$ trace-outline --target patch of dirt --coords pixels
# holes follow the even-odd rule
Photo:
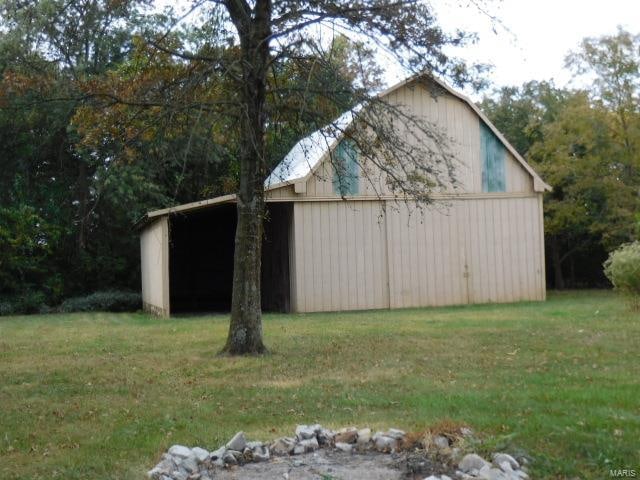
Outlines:
[[[216,470],[214,479],[233,480],[393,480],[421,479],[432,474],[451,473],[445,465],[436,465],[430,460],[419,454],[404,453],[394,454],[382,454],[374,452],[358,453],[351,454],[327,449],[322,449],[315,452],[288,457],[274,457],[269,462],[250,463],[227,470]]]

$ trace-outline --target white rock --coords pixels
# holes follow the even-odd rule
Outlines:
[[[386,452],[395,450],[397,446],[397,439],[384,435],[375,437],[375,446],[378,451],[382,452]]]
[[[300,444],[296,444],[292,452],[293,455],[297,455],[302,454],[306,452],[306,450],[305,446]]]
[[[212,460],[216,460],[222,458],[227,450],[225,446],[221,447],[217,450],[210,453],[210,457]]]
[[[502,461],[504,462],[500,462],[499,465],[498,465],[501,470],[507,473],[509,473],[513,472],[513,469],[510,463],[506,461]]]
[[[316,430],[315,425],[310,426],[304,425],[298,425],[295,431],[296,437],[300,440],[305,440],[317,437],[316,436]]]
[[[476,454],[466,454],[463,458],[459,463],[458,467],[462,472],[467,473],[471,473],[472,470],[479,470],[486,466],[491,466],[488,462],[478,455]]]
[[[177,471],[173,471],[170,476],[173,480],[188,480],[188,474],[184,472],[176,470]]]
[[[453,480],[447,475],[444,474],[440,476],[440,480]]]
[[[371,441],[372,435],[371,431],[369,428],[366,428],[358,430],[357,446],[365,446]]]
[[[440,478],[438,476],[432,475],[428,477],[426,477],[422,480],[440,480]]]
[[[227,450],[223,456],[222,459],[224,464],[227,464],[234,465],[238,463],[238,461],[236,457],[232,452],[232,451]]]
[[[521,470],[515,470],[513,474],[517,477],[524,480],[528,480],[529,478],[529,476],[525,471]]]
[[[164,469],[161,465],[162,464],[158,464],[157,466],[147,472],[147,476],[151,479],[156,480],[161,478],[161,475],[168,473],[168,470]]]
[[[182,469],[186,470],[189,474],[194,473],[198,471],[198,462],[195,456],[195,455],[192,456],[181,460],[180,467]]]
[[[384,435],[395,439],[398,440],[403,439],[406,434],[404,431],[397,429],[390,428]]]
[[[268,447],[266,447],[262,446],[253,450],[253,458],[255,462],[267,461],[270,459],[270,455]]]
[[[353,445],[351,444],[341,442],[337,442],[335,445],[336,448],[342,451],[347,453],[351,453],[353,450]]]
[[[447,437],[441,435],[437,435],[439,436],[434,437],[433,442],[435,446],[439,449],[449,448],[449,441]]]
[[[173,445],[173,446],[169,448],[168,453],[173,456],[181,459],[190,457],[194,455],[191,449],[185,446],[179,445]]]
[[[501,466],[502,463],[507,462],[510,466],[512,470],[518,469],[520,466],[519,464],[512,456],[505,453],[494,453],[493,458],[494,464],[497,466]]]
[[[209,458],[210,454],[208,451],[202,448],[198,447],[193,447],[192,451],[196,458],[198,462],[202,463],[206,461]]]
[[[244,432],[241,431],[236,433],[230,441],[226,444],[226,448],[229,450],[243,451],[247,443]]]
[[[253,441],[251,442],[247,442],[245,448],[247,448],[251,450],[262,447],[263,445],[263,443],[259,441]]]
[[[296,445],[296,441],[294,438],[286,437],[282,437],[273,443],[270,448],[274,455],[287,455],[292,453]]]
[[[296,447],[301,446],[304,448],[304,452],[311,452],[316,450],[319,448],[319,444],[316,438],[314,437],[309,439],[301,440]]]

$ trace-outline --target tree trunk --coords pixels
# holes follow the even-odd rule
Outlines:
[[[261,296],[261,261],[264,211],[264,181],[266,174],[265,122],[266,78],[269,56],[269,44],[271,13],[271,0],[257,0],[253,12],[243,0],[230,0],[225,3],[240,37],[242,64],[241,96],[244,112],[240,125],[243,141],[239,151],[240,184],[237,196],[237,210],[238,216],[235,241],[233,285],[230,328],[223,352],[231,354],[258,354],[266,351],[262,337]]]
[[[562,261],[560,253],[560,247],[558,241],[556,237],[552,237],[551,244],[551,259],[554,273],[555,285],[555,289],[564,289],[565,285],[564,278],[562,270]]]
[[[78,170],[77,192],[78,196],[78,223],[77,248],[79,253],[85,252],[86,247],[86,227],[88,212],[89,190],[87,166],[84,159],[78,159]]]

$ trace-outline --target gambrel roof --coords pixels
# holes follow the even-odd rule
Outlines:
[[[265,181],[265,186],[267,190],[278,188],[283,186],[307,181],[322,161],[336,146],[343,136],[343,131],[356,121],[358,112],[362,110],[362,104],[343,114],[333,122],[299,141],[275,168]],[[435,77],[420,74],[411,77],[393,86],[379,94],[379,98],[384,97],[401,88],[422,79],[434,83],[469,106],[496,136],[505,147],[532,177],[535,191],[550,191],[551,187],[546,183],[542,179],[482,112],[473,101]]]

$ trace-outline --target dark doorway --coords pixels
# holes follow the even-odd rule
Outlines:
[[[225,204],[205,208],[191,212],[174,214],[170,219],[169,265],[170,275],[170,313],[229,312],[231,304],[234,246],[237,215],[235,204]],[[264,311],[289,311],[289,239],[293,205],[286,203],[272,203],[267,205],[267,214],[265,220],[265,232],[263,241],[262,302]]]

